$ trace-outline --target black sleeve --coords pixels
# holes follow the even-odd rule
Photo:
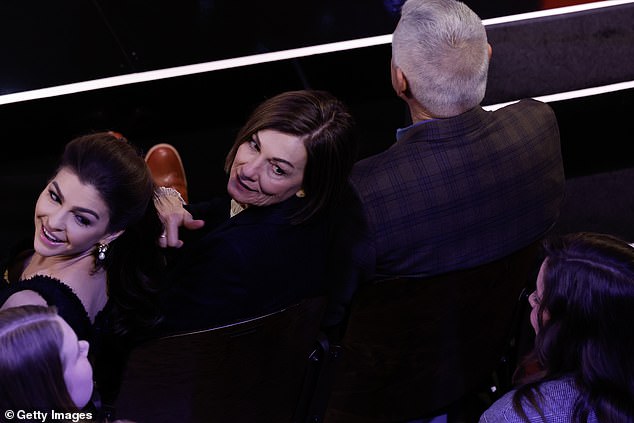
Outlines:
[[[338,333],[345,324],[351,301],[358,287],[366,281],[371,279],[374,272],[374,248],[371,242],[361,202],[355,192],[350,188],[345,195],[333,221],[333,247],[330,253],[328,273],[330,281],[329,291],[330,301],[325,313],[323,325],[325,330],[331,333]]]

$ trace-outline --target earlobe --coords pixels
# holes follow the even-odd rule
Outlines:
[[[295,195],[299,198],[304,198],[305,196],[306,195],[304,190],[302,189],[300,189]]]

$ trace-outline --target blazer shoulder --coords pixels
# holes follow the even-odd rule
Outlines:
[[[535,113],[541,113],[551,115],[554,117],[555,113],[551,106],[549,104],[533,98],[527,98],[521,100],[518,102],[509,106],[510,110],[511,109],[521,110],[522,112],[531,111]]]

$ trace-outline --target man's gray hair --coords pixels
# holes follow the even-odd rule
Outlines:
[[[489,58],[486,32],[481,20],[472,10],[463,3],[453,0],[409,0],[402,6],[401,17],[393,36],[392,51],[394,64],[402,69],[408,81],[411,93],[431,114],[437,117],[449,117],[458,115],[478,105],[484,97],[489,63]]]

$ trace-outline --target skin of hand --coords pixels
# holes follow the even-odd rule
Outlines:
[[[155,199],[155,204],[164,226],[164,232],[158,242],[160,247],[164,248],[168,247],[179,248],[183,246],[183,241],[179,239],[179,227],[183,227],[190,230],[195,230],[203,227],[205,223],[204,220],[193,219],[192,215],[183,207],[183,205],[177,197],[168,196]]]

